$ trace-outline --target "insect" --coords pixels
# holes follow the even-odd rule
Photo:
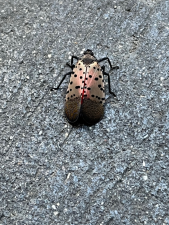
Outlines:
[[[67,119],[69,123],[73,124],[77,124],[79,121],[83,121],[84,124],[92,125],[98,122],[103,118],[104,112],[105,97],[104,80],[104,76],[105,74],[108,78],[109,92],[115,97],[117,96],[111,91],[110,82],[110,78],[109,74],[105,72],[105,66],[100,66],[99,63],[105,60],[107,60],[111,68],[111,69],[118,68],[118,66],[112,66],[110,61],[108,57],[102,58],[98,60],[96,58],[91,50],[87,49],[83,54],[84,55],[80,58],[76,56],[72,56],[71,60],[71,64],[67,63],[66,65],[70,67],[72,71],[65,74],[59,84],[57,88],[53,88],[50,90],[57,90],[68,74],[70,75],[70,79],[66,95],[65,104],[65,114]],[[77,62],[74,66],[73,61],[75,58]]]

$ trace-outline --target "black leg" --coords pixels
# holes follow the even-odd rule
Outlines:
[[[71,64],[67,63],[65,64],[68,66],[73,70],[75,66],[73,63],[73,59],[78,59],[76,60],[80,59],[76,56],[72,56],[71,59]]]
[[[109,74],[105,72],[105,66],[100,67],[102,68],[103,75],[109,76],[108,77],[108,78],[109,92],[111,95],[112,93],[115,98],[116,96],[114,93],[114,92],[111,91],[110,82],[110,75]]]
[[[73,59],[75,59],[79,60],[80,59],[76,56],[72,56],[71,59],[71,64],[67,63],[65,64],[68,66],[73,70],[75,66],[73,63]],[[51,88],[51,91],[56,90],[58,90],[60,86],[66,77],[67,75],[71,75],[72,72],[69,72],[65,74],[59,84],[57,88]]]
[[[73,70],[75,66],[76,65],[72,65],[72,66],[68,63],[65,64]]]
[[[119,69],[119,67],[117,66],[112,66],[112,65],[108,57],[104,57],[104,58],[98,60],[98,63],[104,61],[104,60],[108,60],[109,66],[110,64],[111,69]]]
[[[108,62],[111,68],[112,68],[112,65],[108,57],[105,57],[100,59],[99,58],[98,63],[103,61],[108,60]]]
[[[58,90],[60,86],[66,77],[67,75],[71,75],[72,72],[69,72],[65,74],[59,84],[57,88],[51,88],[51,91],[56,90]]]
[[[112,66],[111,70],[112,68],[112,70],[115,69],[119,69],[119,66]]]
[[[72,56],[71,61],[71,67],[73,64],[73,59],[75,59],[79,60],[80,59],[76,56]]]

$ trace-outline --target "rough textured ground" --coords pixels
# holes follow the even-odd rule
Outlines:
[[[39,225],[43,224],[72,225],[116,225],[122,224],[131,225],[135,224],[162,225],[169,224],[169,77],[169,0],[121,0],[117,1],[103,0],[66,0],[62,1],[52,0],[0,0],[0,124],[0,146],[0,225]],[[68,80],[63,83],[61,89],[53,92],[48,91],[50,86],[57,86],[63,74],[71,70],[64,65],[69,61],[72,54],[79,56],[87,48],[92,49],[98,58],[108,56],[114,65],[119,65],[119,70],[114,70],[111,74],[111,86],[117,96],[118,102],[106,91],[106,98],[105,115],[102,121],[94,126],[89,127],[85,126],[72,127],[66,120],[64,116],[64,101]],[[107,63],[105,71],[110,71]]]

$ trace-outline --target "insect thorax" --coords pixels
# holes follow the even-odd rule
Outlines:
[[[93,63],[95,61],[97,61],[97,59],[93,56],[89,54],[85,54],[81,59],[85,65],[89,65]]]

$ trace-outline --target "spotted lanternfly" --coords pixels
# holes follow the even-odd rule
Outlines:
[[[66,95],[65,104],[65,114],[68,121],[72,124],[76,124],[80,121],[83,120],[84,123],[91,125],[96,123],[100,121],[104,114],[105,95],[104,82],[104,75],[108,75],[109,92],[115,96],[115,94],[111,91],[110,84],[110,78],[109,74],[105,72],[105,66],[100,66],[99,63],[107,59],[110,66],[112,70],[118,66],[112,67],[111,63],[108,57],[103,58],[98,60],[96,58],[91,50],[87,49],[84,54],[80,59],[76,56],[72,56],[71,60],[71,64],[66,63],[72,70],[72,71],[64,75],[63,79],[62,79],[57,88],[53,88],[50,90],[57,90],[67,75],[70,75],[70,80],[67,91]],[[77,61],[76,65],[72,64],[74,59],[78,60]]]

